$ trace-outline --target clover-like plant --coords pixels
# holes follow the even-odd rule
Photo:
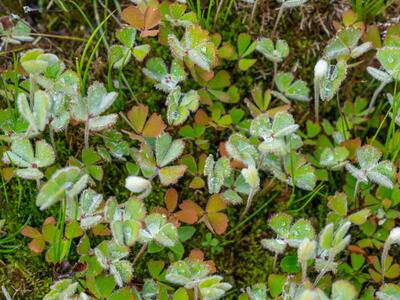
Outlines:
[[[179,165],[167,166],[181,156],[185,146],[184,142],[181,140],[172,140],[172,137],[168,133],[164,133],[156,138],[154,147],[146,142],[142,144],[140,150],[135,152],[135,158],[142,171],[143,175],[148,178],[152,178],[159,175],[160,180],[163,185],[168,185],[176,183],[180,177],[182,177],[188,167],[185,165]]]
[[[274,117],[272,121],[266,114],[262,114],[256,117],[251,123],[250,132],[253,136],[260,137],[263,141],[258,146],[258,150],[262,153],[273,153],[283,155],[289,153],[291,148],[294,149],[296,145],[291,145],[291,140],[297,139],[297,135],[295,133],[299,127],[294,121],[293,116],[286,112],[278,112]]]
[[[88,93],[86,97],[80,97],[73,103],[72,110],[72,115],[75,119],[85,123],[84,140],[85,148],[89,148],[89,137],[90,131],[100,131],[110,127],[117,121],[118,115],[116,114],[110,114],[103,116],[99,116],[103,113],[111,106],[116,99],[118,93],[114,92],[108,93],[106,89],[102,83],[94,82],[88,89]]]
[[[238,60],[238,65],[239,69],[243,71],[247,70],[256,63],[257,60],[253,58],[245,58],[247,57],[254,52],[255,48],[256,50],[257,43],[256,41],[252,42],[251,37],[249,34],[245,33],[241,33],[238,37],[237,44],[237,53],[234,54],[234,58]]]
[[[328,168],[332,170],[338,170],[342,168],[347,162],[347,159],[349,155],[349,152],[346,147],[340,146],[336,146],[332,148],[326,147],[321,153],[319,163],[324,167]]]
[[[67,219],[74,220],[78,220],[80,225],[81,229],[86,230],[93,228],[101,222],[103,218],[101,211],[99,209],[103,202],[103,195],[96,192],[89,188],[84,190],[81,194],[79,198],[79,202],[71,201],[67,202],[67,208],[66,213]]]
[[[116,32],[116,36],[121,45],[114,45],[110,48],[109,52],[109,56],[110,62],[114,68],[119,69],[126,65],[131,59],[132,55],[140,62],[144,60],[150,50],[150,45],[146,44],[140,45],[136,45],[136,36],[137,30],[131,27],[126,26]]]
[[[362,34],[360,29],[350,27],[339,31],[336,35],[330,42],[325,49],[325,53],[326,57],[330,60],[336,59],[337,60],[346,60],[350,58],[356,58],[362,55],[372,47],[372,42],[366,42],[358,46],[357,45],[360,39]]]
[[[129,248],[125,246],[120,245],[113,241],[104,241],[97,246],[94,250],[95,257],[102,268],[109,271],[113,275],[114,279],[118,286],[123,287],[124,283],[128,283],[132,278],[133,274],[133,269],[131,261],[122,259],[129,255]]]
[[[286,249],[287,245],[298,248],[300,246],[304,239],[308,239],[309,241],[316,240],[315,231],[311,224],[308,220],[301,219],[293,223],[293,217],[285,213],[278,213],[270,218],[268,221],[268,224],[271,228],[278,236],[274,239],[265,239],[261,240],[262,246],[275,254],[274,263],[274,267],[279,254],[283,254]]]
[[[19,112],[24,119],[28,122],[29,126],[28,131],[32,131],[33,133],[37,133],[42,132],[45,128],[47,124],[48,118],[48,112],[50,104],[48,95],[44,92],[39,90],[40,91],[35,92],[33,96],[33,105],[31,109],[26,95],[22,93],[18,95],[17,102]]]
[[[159,8],[163,18],[162,22],[168,23],[175,27],[179,27],[180,26],[185,28],[190,25],[198,24],[197,15],[192,11],[187,12],[187,5],[182,3],[170,3],[164,2],[160,4]]]
[[[57,170],[51,177],[41,188],[36,198],[36,205],[42,210],[47,208],[59,201],[63,199],[67,199],[67,201],[73,201],[73,198],[77,195],[86,187],[88,180],[88,175],[83,174],[83,173],[79,168],[75,167],[64,167],[64,168]]]
[[[345,167],[348,172],[356,179],[356,184],[354,192],[354,201],[356,200],[356,196],[358,191],[358,187],[361,182],[367,184],[371,181],[378,184],[391,189],[393,188],[393,182],[394,174],[395,170],[393,164],[387,160],[383,161],[379,161],[382,155],[381,151],[373,146],[369,145],[365,145],[356,151],[356,157],[359,164],[360,168],[358,168],[349,163],[346,163]]]
[[[18,45],[22,42],[30,42],[35,39],[31,36],[31,30],[30,26],[23,20],[18,20],[14,25],[10,15],[10,17],[4,17],[8,19],[4,22],[0,22],[0,34],[2,42],[0,46],[1,50],[5,44],[5,48],[7,48],[7,44],[14,44]]]
[[[272,94],[279,98],[286,103],[290,103],[289,99],[294,100],[305,102],[310,101],[309,94],[309,89],[304,81],[300,80],[294,80],[294,76],[290,73],[279,72],[275,77],[275,82],[277,87],[279,91],[272,91]]]
[[[274,63],[273,64],[274,71],[273,76],[273,83],[277,73],[278,63],[282,62],[284,58],[289,55],[289,46],[285,40],[278,39],[275,44],[270,38],[266,38],[262,37],[256,41],[256,50],[265,56],[269,60]]]
[[[149,243],[149,242],[153,241],[165,247],[172,247],[177,243],[178,239],[178,235],[176,227],[171,223],[167,222],[165,216],[158,214],[154,213],[147,216],[144,221],[145,227],[141,230],[140,235],[140,240],[145,243]]]
[[[168,34],[168,42],[173,55],[180,60],[184,60],[190,66],[194,64],[198,66],[202,69],[206,71],[210,71],[215,64],[217,59],[216,54],[216,50],[215,46],[211,41],[208,32],[204,30],[199,26],[195,25],[189,25],[186,30],[182,39],[180,40],[173,34]]]
[[[395,80],[400,80],[400,61],[399,57],[400,53],[400,48],[398,45],[397,47],[393,46],[386,46],[379,49],[376,55],[379,61],[387,73]]]
[[[165,277],[167,281],[184,287],[187,289],[194,289],[194,299],[198,300],[201,294],[201,299],[210,300],[214,300],[219,299],[224,296],[225,292],[231,288],[231,285],[225,282],[221,282],[223,277],[216,275],[210,275],[211,272],[209,267],[205,262],[195,259],[186,258],[185,260],[178,261],[172,264],[168,269]]]
[[[208,191],[212,194],[219,193],[224,183],[225,177],[228,177],[230,175],[231,171],[229,160],[225,157],[221,157],[216,161],[211,153],[207,158],[205,162],[204,169],[204,175],[207,176]]]
[[[38,184],[38,187],[40,187],[40,180],[45,175],[38,169],[41,168],[47,167],[54,163],[55,157],[54,151],[50,145],[43,140],[37,141],[35,143],[35,151],[31,143],[28,139],[18,139],[14,141],[13,140],[10,150],[3,153],[3,162],[10,164],[19,168],[14,171],[16,175],[22,178],[28,179],[37,180]]]
[[[186,81],[186,74],[183,67],[180,62],[175,59],[171,62],[170,72],[168,72],[167,66],[162,58],[158,57],[154,58],[150,58],[146,63],[146,67],[142,70],[144,74],[158,83],[155,86],[156,88],[168,93],[174,90],[180,82]]]
[[[183,123],[189,116],[190,112],[194,112],[198,109],[200,100],[200,96],[198,94],[196,90],[191,90],[186,93],[182,93],[180,87],[177,87],[168,95],[166,103],[168,108],[167,115],[168,123],[172,125],[179,125]]]
[[[140,231],[141,227],[141,223],[146,215],[146,211],[144,206],[141,200],[133,198],[131,198],[123,204],[123,208],[119,207],[115,199],[113,198],[107,202],[105,211],[105,215],[108,222],[110,222],[110,225],[113,237],[117,244],[126,246],[130,247],[134,245],[139,238]]]
[[[144,38],[150,36],[150,37],[158,35],[159,30],[154,28],[160,23],[161,19],[161,15],[158,7],[152,6],[151,5],[139,6],[130,5],[124,9],[121,13],[121,18],[131,26],[141,32],[140,36]]]
[[[320,272],[316,278],[313,285],[315,287],[323,276],[330,271],[335,271],[337,264],[335,262],[335,258],[338,254],[344,250],[346,246],[350,243],[351,234],[347,234],[349,229],[350,229],[351,223],[350,221],[345,221],[337,225],[336,226],[332,223],[327,224],[320,233],[317,253],[318,257],[315,262],[316,269]]]

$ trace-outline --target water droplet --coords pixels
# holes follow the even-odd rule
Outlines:
[[[171,118],[174,120],[178,119],[180,117],[180,113],[177,111],[173,111],[171,115]]]

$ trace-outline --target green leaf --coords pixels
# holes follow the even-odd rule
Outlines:
[[[281,62],[284,58],[288,56],[289,52],[289,48],[287,43],[283,40],[278,40],[275,46],[273,42],[270,38],[261,38],[257,40],[256,45],[256,50],[262,54],[269,60],[276,63]]]
[[[396,80],[400,80],[400,48],[398,47],[386,47],[388,46],[378,49],[378,51],[376,55],[380,63],[381,63],[385,70],[387,72]]]
[[[181,155],[184,149],[185,145],[182,140],[174,140],[173,142],[171,137],[168,133],[164,133],[157,137],[156,142],[155,150],[157,163],[158,166],[163,167],[175,160]]]
[[[168,111],[167,112],[168,123],[172,125],[179,125],[183,123],[188,117],[191,112],[195,112],[199,106],[200,97],[196,91],[192,90],[186,93],[181,93],[180,87],[177,87],[168,95],[167,100]]]
[[[43,185],[38,194],[36,198],[36,205],[40,207],[41,211],[49,207],[59,201],[65,197],[72,198],[80,192],[86,185],[88,181],[88,176],[83,174],[79,168],[75,167],[65,167],[55,172],[47,183]]]
[[[301,268],[298,262],[297,257],[293,255],[294,256],[286,256],[281,260],[280,265],[281,269],[283,272],[291,274],[300,272],[301,270]]]
[[[328,199],[328,207],[340,216],[343,217],[347,216],[348,203],[347,202],[347,197],[345,193],[342,193],[336,192],[334,196],[329,196]]]
[[[279,90],[283,95],[289,99],[300,101],[304,101],[306,102],[310,101],[309,94],[309,89],[304,81],[300,80],[294,81],[294,77],[291,73],[287,73],[279,72],[275,78],[275,82]]]
[[[292,221],[293,221],[293,217],[285,213],[278,213],[273,216],[269,219],[268,224],[279,236],[283,238],[287,238],[289,234]]]
[[[300,245],[301,241],[305,239],[314,240],[315,238],[315,231],[313,227],[309,221],[304,219],[300,219],[293,224],[290,229],[288,237],[288,242],[291,247],[297,247]]]
[[[249,140],[245,137],[239,133],[235,133],[230,136],[228,141],[226,144],[226,148],[228,152],[231,157],[242,162],[248,166],[255,166],[256,161],[258,158],[258,153],[255,147],[251,145]]]
[[[278,297],[281,293],[283,289],[283,287],[286,281],[286,276],[282,275],[274,274],[270,274],[268,277],[268,285],[271,296],[275,298],[276,297]]]
[[[331,299],[340,300],[353,300],[357,298],[358,294],[355,288],[350,282],[344,280],[340,280],[335,282],[332,284],[332,292]]]

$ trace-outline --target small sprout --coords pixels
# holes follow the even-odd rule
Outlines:
[[[238,37],[237,43],[237,47],[238,53],[236,54],[238,62],[238,66],[240,70],[245,71],[255,64],[257,60],[255,59],[249,58],[245,58],[248,56],[252,53],[253,53],[256,48],[257,42],[253,42],[251,41],[251,37],[249,34],[245,33],[241,33]]]
[[[146,57],[150,50],[150,46],[146,44],[140,45],[136,45],[136,31],[133,27],[124,26],[121,30],[117,31],[116,36],[119,41],[122,45],[113,45],[110,49],[108,54],[109,60],[113,67],[117,69],[121,68],[127,64],[130,60],[132,55],[140,62]]]
[[[20,139],[13,141],[10,151],[3,152],[3,162],[19,167],[20,168],[14,171],[17,176],[27,179],[40,180],[45,175],[38,169],[49,166],[54,163],[55,157],[55,153],[51,146],[44,141],[45,140],[36,141],[35,146],[35,152],[30,141],[26,139]]]
[[[360,182],[368,184],[370,180],[371,181],[387,188],[392,189],[393,187],[393,182],[394,174],[395,170],[393,164],[387,160],[379,162],[380,157],[381,159],[382,153],[378,149],[370,145],[365,145],[357,150],[356,153],[357,160],[360,166],[360,169],[356,168],[356,167],[349,163],[345,164],[346,169],[352,176],[356,178],[356,186],[354,194],[354,199],[356,199],[357,190]]]
[[[66,167],[61,169],[60,169],[54,173],[47,183],[44,184],[37,195],[36,200],[36,205],[42,210],[47,208],[59,201],[65,197],[68,199],[72,199],[82,191],[86,187],[88,180],[88,175],[84,175],[80,169],[76,167]]]
[[[261,38],[257,40],[256,45],[256,50],[262,54],[269,60],[275,63],[278,63],[283,61],[283,59],[289,55],[289,48],[287,42],[283,40],[278,40],[275,45],[274,45],[273,41],[269,38]]]
[[[167,113],[168,123],[172,125],[179,125],[183,123],[189,116],[190,112],[194,112],[198,109],[199,105],[200,98],[197,91],[191,90],[186,93],[182,93],[179,86],[168,95],[166,103],[167,103],[168,109]]]
[[[217,275],[210,276],[210,271],[209,267],[205,262],[195,259],[186,258],[185,260],[177,261],[168,268],[165,279],[169,282],[180,285],[188,289],[194,289],[194,299],[199,300],[199,291],[202,299],[209,300],[217,300],[224,296],[225,292],[232,287],[231,285],[222,281],[222,277]]]
[[[306,102],[310,101],[309,94],[309,89],[304,81],[300,80],[294,81],[294,77],[291,73],[287,73],[279,72],[275,77],[275,82],[279,92],[275,91],[271,93],[286,103],[290,103],[289,99],[299,101]]]
[[[259,176],[258,171],[253,165],[249,165],[247,168],[243,168],[241,171],[241,175],[242,175],[245,181],[250,187],[250,192],[248,196],[245,209],[242,214],[242,216],[246,215],[251,206],[254,195],[256,194],[260,187],[260,180]]]
[[[210,154],[205,162],[204,169],[204,175],[207,176],[208,190],[210,194],[219,193],[224,182],[225,178],[229,176],[231,172],[229,161],[226,157],[221,157],[215,162],[213,157],[214,156]]]
[[[207,31],[203,30],[200,26],[194,25],[189,25],[186,29],[184,36],[180,42],[174,34],[168,34],[168,42],[173,55],[180,60],[187,59],[190,64],[196,65],[207,72],[211,70],[216,63],[217,58],[215,45],[211,42]]]
[[[162,58],[157,57],[149,59],[146,63],[146,67],[142,70],[145,75],[155,81],[158,82],[155,87],[165,92],[171,92],[177,87],[179,83],[186,80],[186,74],[183,67],[177,60],[173,59],[171,66],[169,74],[166,64]]]
[[[129,190],[134,193],[141,193],[137,197],[142,199],[146,197],[146,196],[150,194],[152,188],[151,183],[150,181],[141,177],[137,176],[128,176],[126,179],[125,183],[125,187]]]
[[[85,122],[85,134],[84,138],[85,144],[85,148],[89,148],[89,137],[90,131],[100,131],[110,127],[116,123],[118,116],[117,114],[112,114],[101,116],[100,115],[108,109],[113,104],[117,97],[117,93],[113,92],[108,93],[106,89],[102,83],[96,82],[89,87],[87,96],[78,98],[76,102],[73,103],[72,110],[72,116],[77,120]]]

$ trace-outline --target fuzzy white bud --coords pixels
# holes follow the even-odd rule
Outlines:
[[[137,176],[128,176],[126,179],[125,186],[127,189],[134,193],[142,193],[150,189],[151,188],[151,184],[150,181],[144,178]]]
[[[396,243],[400,244],[400,227],[396,227],[392,229],[389,235],[388,239],[390,242],[391,243]]]
[[[322,59],[320,59],[316,64],[314,70],[314,74],[315,78],[321,78],[325,76],[328,70],[328,63],[326,60]]]

